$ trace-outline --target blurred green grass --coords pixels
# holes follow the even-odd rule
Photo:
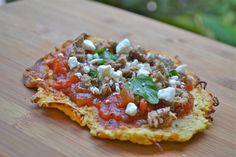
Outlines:
[[[231,45],[236,46],[236,0],[212,0],[208,1],[204,0],[95,0],[97,1],[111,5],[121,8],[155,19],[190,31],[212,38],[217,40]]]

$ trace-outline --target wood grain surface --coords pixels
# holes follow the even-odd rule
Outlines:
[[[23,0],[1,7],[0,11],[0,121],[0,156],[9,157],[15,157],[54,156],[58,157],[99,156],[181,156],[197,157],[204,156],[211,157],[236,156],[236,48],[231,47],[170,26],[135,14],[91,1],[75,0]],[[23,71],[37,60],[67,39],[72,39],[85,32],[108,39],[120,40],[125,37],[147,48],[165,51],[172,56],[176,55],[204,80],[208,82],[208,89],[218,96],[221,103],[214,115],[214,121],[213,126],[204,132],[196,135],[188,142],[183,143],[163,142],[161,144],[165,150],[162,154],[155,146],[144,146],[127,142],[104,140],[98,139],[90,136],[87,128],[82,128],[60,112],[55,110],[43,110],[38,108],[30,102],[30,98],[35,92],[24,87],[22,83],[22,75]]]

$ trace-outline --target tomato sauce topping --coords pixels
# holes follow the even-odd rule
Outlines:
[[[53,70],[53,74],[56,75],[66,75],[69,71],[70,70],[68,64],[67,60],[64,57],[60,56],[55,56],[52,60],[48,62],[48,64],[49,68]]]
[[[53,70],[53,74],[55,79],[53,82],[52,87],[57,90],[61,91],[65,94],[74,102],[80,107],[85,106],[94,106],[97,108],[99,115],[99,121],[107,128],[116,128],[120,126],[128,126],[137,127],[143,124],[147,124],[147,114],[149,111],[157,109],[164,105],[162,100],[157,105],[153,105],[149,104],[146,100],[142,99],[139,102],[139,104],[135,104],[138,106],[138,113],[134,116],[130,116],[125,113],[126,106],[130,102],[135,102],[134,95],[126,87],[122,86],[119,94],[114,92],[107,97],[103,97],[98,95],[92,94],[88,89],[83,86],[82,82],[80,82],[80,78],[73,74],[69,74],[70,69],[67,61],[66,57],[55,55],[50,60],[47,64],[49,68]],[[192,108],[193,100],[189,100],[192,101],[183,106],[182,113],[179,113],[180,116],[186,115]],[[190,80],[189,82],[185,82],[185,90],[191,91],[193,88]],[[63,54],[67,54],[64,49]]]

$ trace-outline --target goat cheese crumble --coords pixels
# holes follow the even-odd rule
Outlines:
[[[175,69],[177,73],[179,73],[184,74],[187,66],[186,64],[181,64],[183,65],[178,65],[180,66],[176,67],[176,69]]]
[[[58,53],[57,56],[62,57],[64,57],[63,53]]]
[[[135,116],[137,113],[138,109],[136,105],[134,103],[130,102],[129,104],[128,102],[126,109],[125,108],[125,113],[129,115],[130,116]]]
[[[137,73],[137,76],[144,75],[145,76],[149,76],[149,75],[152,71],[152,70],[149,64],[147,63],[143,64],[139,64],[138,66],[140,67]]]
[[[176,89],[173,87],[166,87],[168,88],[160,89],[158,92],[158,98],[161,99],[168,101],[172,101],[175,97]]]
[[[104,79],[102,78],[109,77],[110,79],[112,72],[115,70],[110,66],[112,65],[100,65],[98,68],[98,75],[99,79]]]
[[[85,50],[93,50],[93,52],[96,48],[94,44],[91,40],[84,40],[82,45]]]
[[[100,92],[98,88],[94,86],[93,86],[89,88],[92,93],[95,94],[100,94]]]
[[[116,47],[116,52],[117,54],[128,53],[129,49],[130,49],[131,45],[130,41],[127,39],[123,39],[125,40],[120,41]]]
[[[79,72],[78,72],[74,74],[79,78],[83,75]]]
[[[68,62],[68,66],[69,64],[70,69],[72,69],[77,66],[78,62],[77,58],[75,57],[69,57]]]
[[[86,73],[89,73],[90,71],[90,67],[86,65],[86,66],[83,67],[83,71]]]

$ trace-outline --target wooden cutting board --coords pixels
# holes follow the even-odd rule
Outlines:
[[[236,156],[236,48],[196,35],[138,15],[91,1],[73,0],[24,0],[4,6],[0,8],[0,106],[0,156],[11,157],[20,157],[48,156],[65,157],[92,156],[96,157],[101,156],[189,156],[193,157],[206,156]],[[178,55],[183,62],[187,63],[188,67],[199,75],[204,80],[208,82],[208,89],[218,96],[221,103],[214,115],[214,121],[213,126],[204,132],[196,135],[189,142],[181,143],[175,143],[165,142],[161,143],[165,151],[161,154],[155,146],[146,146],[134,144],[127,142],[105,140],[101,140],[90,136],[87,128],[82,128],[58,111],[40,109],[30,102],[30,98],[35,92],[25,88],[22,83],[22,73],[24,69],[31,65],[39,58],[48,52],[53,50],[54,46],[58,46],[64,41],[68,39],[73,39],[83,32],[85,32],[108,39],[120,40],[126,38],[147,48],[167,51],[171,56]]]

